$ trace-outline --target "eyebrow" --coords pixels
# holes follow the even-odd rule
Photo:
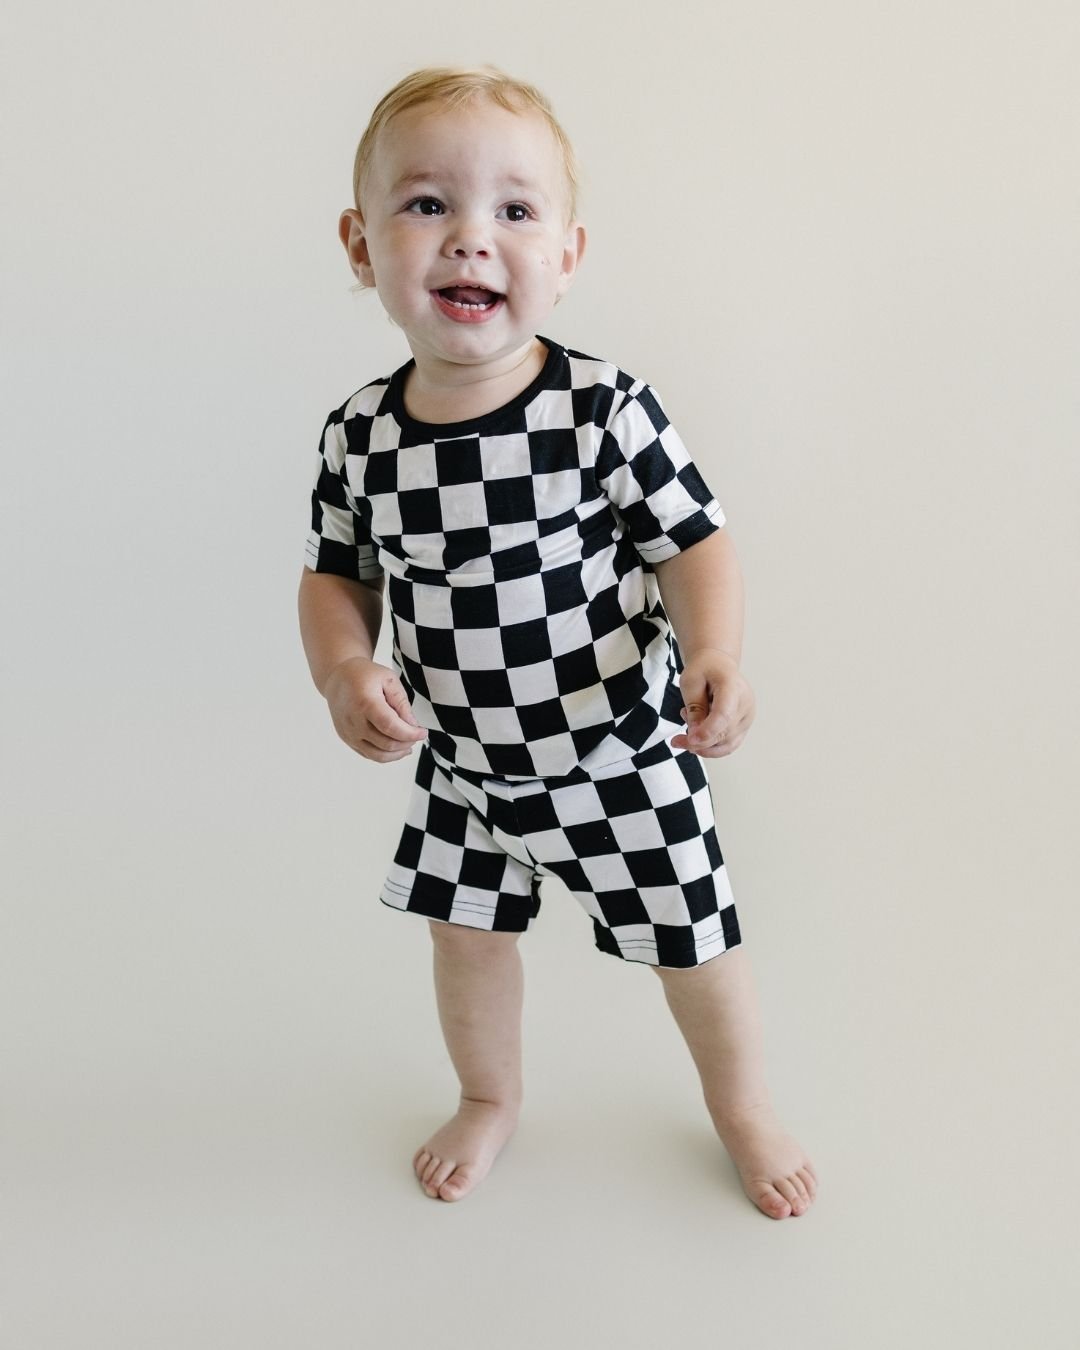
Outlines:
[[[406,188],[422,184],[439,184],[439,175],[437,171],[419,171],[402,175],[392,184],[391,191],[396,192]],[[524,190],[548,202],[547,194],[534,182],[511,173],[501,180],[506,186]]]

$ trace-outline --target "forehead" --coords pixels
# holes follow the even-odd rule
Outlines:
[[[391,191],[399,182],[424,176],[449,178],[479,185],[495,178],[524,185],[532,182],[555,198],[563,193],[565,174],[561,150],[555,135],[544,116],[531,109],[515,113],[485,99],[477,99],[456,109],[429,102],[396,114],[379,133],[374,150],[371,179],[384,191]]]

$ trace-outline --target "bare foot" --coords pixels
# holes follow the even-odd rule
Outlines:
[[[781,1128],[770,1105],[763,1104],[736,1112],[718,1113],[713,1116],[714,1124],[738,1171],[747,1196],[768,1216],[777,1219],[803,1215],[816,1197],[817,1181],[815,1170],[800,1145]]]
[[[518,1110],[512,1106],[462,1099],[458,1112],[431,1137],[414,1155],[413,1166],[426,1194],[432,1198],[455,1201],[464,1197],[486,1176],[499,1152],[516,1127],[518,1120]]]

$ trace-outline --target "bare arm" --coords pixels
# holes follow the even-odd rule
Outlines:
[[[671,740],[671,746],[710,758],[731,754],[743,741],[755,716],[756,701],[752,690],[740,670],[744,615],[744,594],[741,571],[731,539],[723,528],[654,566],[663,604],[674,629],[684,661],[680,683],[688,732]]]
[[[394,671],[372,660],[382,617],[382,577],[378,583],[364,583],[332,574],[320,574],[305,568],[299,587],[298,602],[302,640],[314,683],[327,702],[334,726],[342,740],[361,755],[377,762],[387,762],[408,755],[416,742],[425,738],[427,733],[417,723],[404,688]]]
[[[654,566],[663,604],[673,626],[684,660],[689,661],[703,648],[724,652],[738,665],[741,659],[744,618],[744,592],[741,570],[734,546],[726,528],[721,528],[683,551]]]
[[[344,661],[357,656],[372,660],[381,625],[383,577],[376,583],[365,583],[329,573],[318,573],[304,567],[297,598],[302,642],[314,683],[321,694],[325,695],[327,676]]]

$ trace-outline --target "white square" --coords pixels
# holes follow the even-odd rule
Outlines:
[[[372,515],[372,533],[379,538],[383,538],[400,535],[403,529],[399,503],[395,494],[379,493],[368,497]]]
[[[444,553],[446,542],[445,535],[441,531],[419,534],[402,534],[402,549],[408,562],[416,567],[445,574]]]
[[[538,573],[505,581],[496,581],[499,621],[503,626],[543,618],[546,614],[546,598],[543,583]]]
[[[594,891],[635,889],[635,882],[621,854],[605,854],[583,857],[578,860]]]
[[[503,478],[531,476],[532,472],[530,451],[527,435],[522,433],[479,438],[480,456],[484,480],[489,481]]]
[[[548,389],[540,392],[525,408],[526,424],[529,430],[574,429],[574,415],[572,399],[562,389]]]
[[[515,701],[519,705],[538,703],[558,696],[558,688],[552,663],[546,660],[527,665],[507,668],[507,674]]]
[[[409,621],[396,616],[396,622],[398,645],[401,653],[415,662],[419,663],[419,655],[416,636],[416,626]]]
[[[581,475],[579,470],[572,469],[537,474],[534,479],[534,493],[538,514],[544,518],[550,518],[575,509],[581,501]]]
[[[449,879],[455,879],[459,875],[464,853],[463,848],[431,835],[424,835],[416,870],[425,872]]]
[[[623,850],[628,851],[657,848],[664,848],[666,844],[661,826],[654,812],[650,811],[642,811],[629,814],[622,814],[612,817],[609,822],[617,842]]]
[[[537,541],[539,530],[537,520],[525,521],[496,524],[489,526],[492,554]],[[498,576],[497,566],[494,570]]]
[[[486,528],[488,515],[483,483],[463,483],[439,486],[439,499],[443,522],[446,530]]]
[[[557,828],[529,833],[526,837],[527,847],[534,857],[546,863],[553,861],[558,862],[575,860],[576,854],[565,834],[561,829]]]
[[[558,820],[562,826],[592,823],[605,820],[606,813],[595,787],[590,783],[577,783],[552,789],[551,796]]]
[[[478,740],[482,743],[490,743],[494,746],[521,743],[524,739],[521,727],[515,709],[507,707],[495,708],[473,707],[473,715],[477,730]]]
[[[461,675],[456,671],[427,667],[425,673],[430,698],[433,703],[457,707],[468,707],[470,703]]]
[[[711,875],[712,870],[703,838],[696,838],[679,842],[669,847],[669,856],[681,882],[686,883]]]
[[[421,628],[448,629],[453,626],[450,602],[450,588],[441,586],[415,582],[412,587],[413,608],[416,626]]]
[[[642,887],[639,892],[641,900],[652,922],[682,927],[690,925],[690,916],[685,898],[677,885],[663,887]]]
[[[473,629],[460,628],[455,631],[455,646],[459,667],[463,670],[503,670],[505,665],[501,637],[501,630],[497,628]]]
[[[436,487],[438,481],[434,444],[408,446],[398,451],[397,472],[397,491],[403,491]]]

